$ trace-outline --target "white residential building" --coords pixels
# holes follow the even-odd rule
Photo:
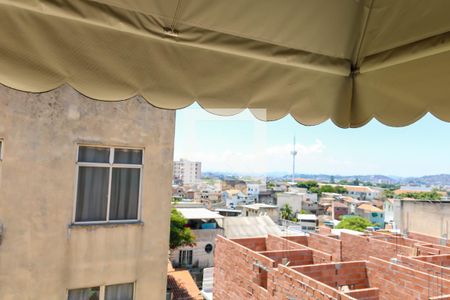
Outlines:
[[[274,205],[270,205],[262,203],[258,203],[254,204],[246,205],[242,206],[242,216],[244,217],[259,216],[269,216],[274,222],[278,222],[279,218],[279,211],[278,207]]]
[[[247,191],[248,199],[256,203],[259,202],[260,185],[258,184],[248,183],[247,186]]]
[[[347,190],[346,196],[347,195],[354,198],[358,200],[370,200],[379,199],[381,196],[381,192],[378,190],[365,186],[358,186],[344,185],[346,186],[342,186]]]
[[[217,235],[224,235],[224,230],[218,225],[218,221],[224,218],[224,217],[217,213],[204,208],[176,208],[188,222],[186,226],[191,228],[192,232],[196,238],[194,246],[185,246],[175,249],[171,254],[171,260],[173,265],[178,267],[199,268],[201,269],[214,266],[214,260],[215,240]]]
[[[315,232],[316,228],[318,225],[318,218],[316,215],[312,214],[297,214],[297,223],[299,223],[301,227],[302,231],[307,232]]]
[[[201,178],[201,162],[196,162],[183,159],[178,160],[180,161],[174,161],[173,168],[173,176],[174,180],[181,180],[184,185],[188,185],[195,184],[199,182]]]
[[[235,208],[239,205],[243,205],[248,204],[251,202],[248,200],[248,196],[239,190],[235,189],[229,189],[231,190],[227,190],[222,193],[222,201],[224,201],[227,208]]]
[[[386,199],[383,204],[384,216],[385,225],[390,223],[393,224],[394,222],[394,200],[392,199]]]

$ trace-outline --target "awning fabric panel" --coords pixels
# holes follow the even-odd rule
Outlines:
[[[126,99],[139,94],[155,106],[171,109],[183,108],[196,101],[205,109],[230,108],[234,112],[247,108],[253,109],[257,118],[275,120],[290,114],[302,124],[315,125],[331,118],[339,127],[358,127],[375,118],[388,125],[399,126],[410,124],[429,111],[444,121],[450,121],[450,0],[379,0],[369,1],[343,0],[339,1],[317,0],[258,1],[254,0],[133,0],[64,1],[0,0],[0,83],[21,90],[35,92],[48,91],[66,83],[91,98],[110,101]],[[266,114],[257,113],[266,108]]]

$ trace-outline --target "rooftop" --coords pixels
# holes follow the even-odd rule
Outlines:
[[[359,204],[358,209],[359,209],[363,210],[367,212],[383,212],[382,210],[370,204],[365,203],[360,205]]]
[[[275,205],[271,205],[263,203],[256,203],[254,204],[244,205],[241,207],[257,210],[261,208],[272,208],[270,209],[279,208]]]
[[[215,212],[209,210],[205,208],[177,208],[177,209],[184,217],[185,218],[189,220],[200,219],[220,219],[224,218],[223,216]]]
[[[266,236],[269,234],[281,235],[282,233],[278,225],[274,223],[272,219],[268,216],[252,216],[248,217],[225,217],[223,225],[224,233],[227,238],[245,237]]]
[[[174,270],[169,263],[170,267],[168,268],[167,281],[167,286],[173,295],[173,299],[180,299],[201,300],[203,299],[197,286],[191,275],[188,270],[180,269]]]

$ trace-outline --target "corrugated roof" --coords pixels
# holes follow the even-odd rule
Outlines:
[[[229,238],[250,237],[261,236],[265,236],[269,234],[281,235],[282,233],[279,227],[273,221],[270,217],[266,216],[254,216],[250,217],[224,217],[224,233],[225,237]]]
[[[209,210],[205,208],[177,208],[178,211],[187,219],[219,219],[223,218],[223,216],[215,212]]]

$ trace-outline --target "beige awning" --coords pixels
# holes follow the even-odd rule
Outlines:
[[[360,127],[374,117],[387,125],[398,126],[410,124],[428,112],[445,121],[450,121],[450,1],[446,0],[205,0],[49,0],[0,0],[0,83],[24,91],[43,92],[67,83],[85,95],[99,100],[121,100],[140,94],[155,106],[172,109],[185,107],[196,101],[205,109],[222,108],[252,109],[258,118],[274,120],[290,114],[302,124],[315,125],[330,118],[340,127]],[[268,110],[265,117],[259,108]]]

